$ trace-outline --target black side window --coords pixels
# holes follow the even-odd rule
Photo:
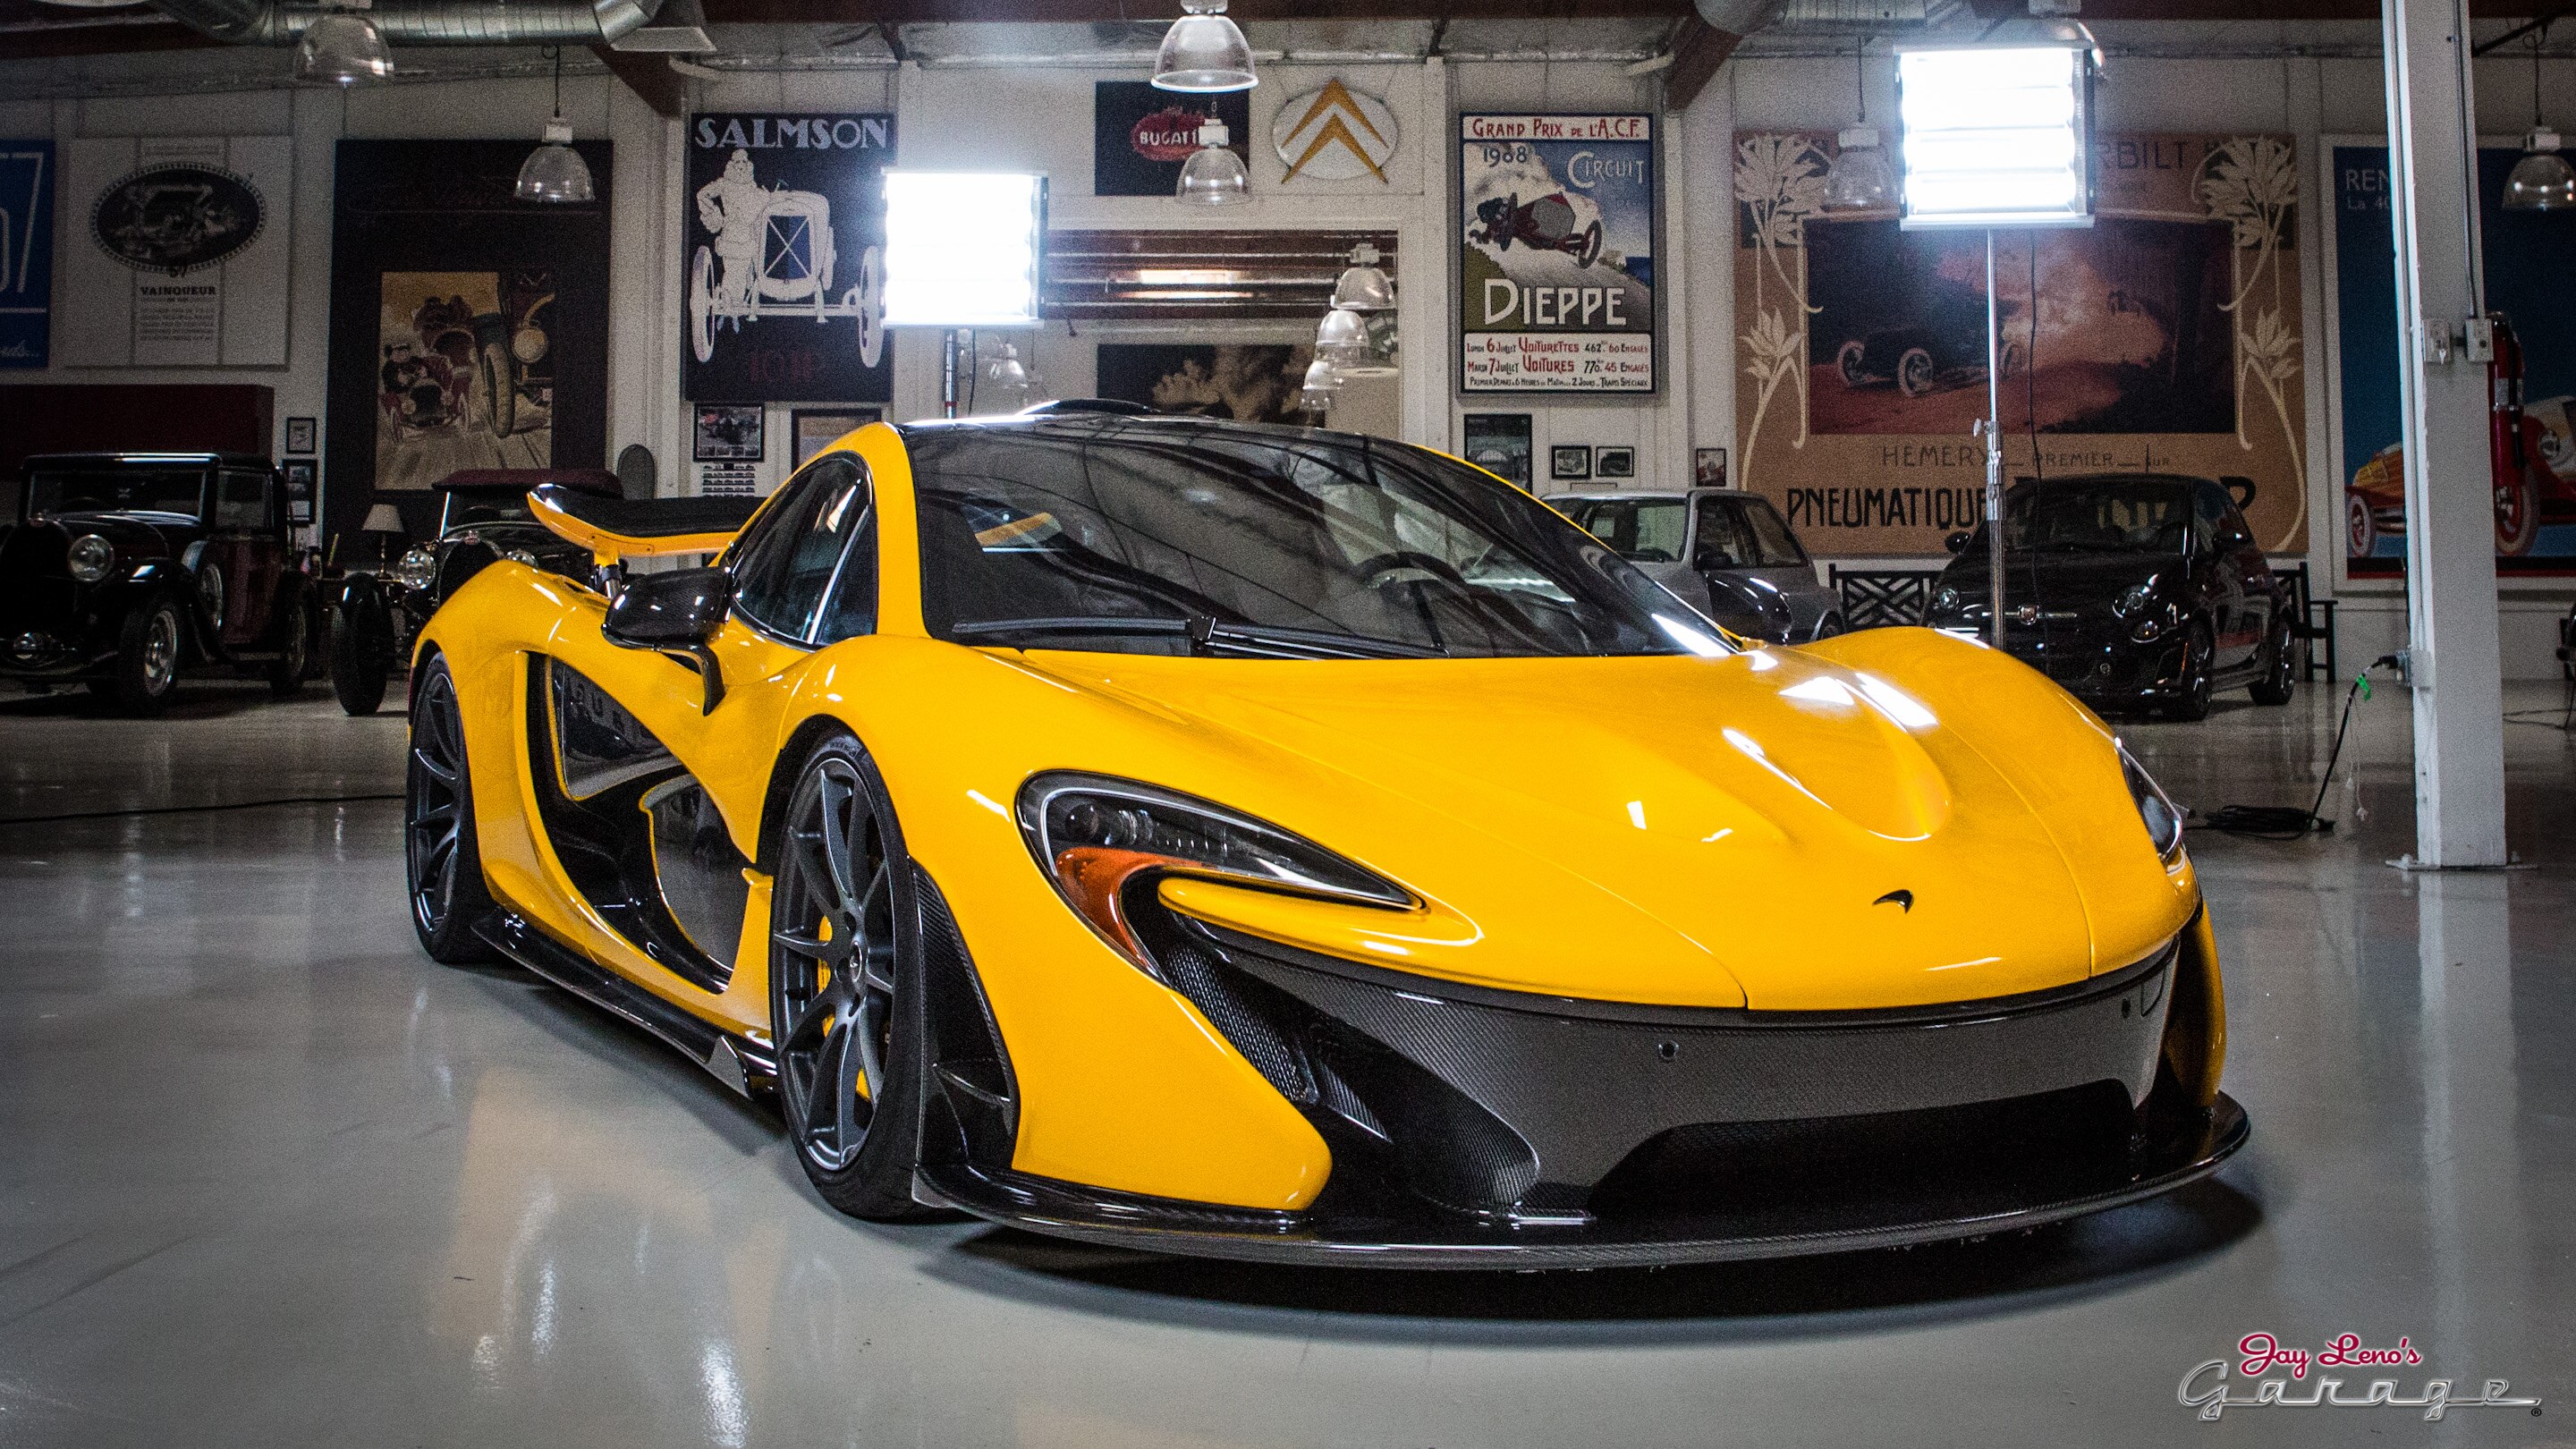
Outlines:
[[[862,466],[848,454],[835,454],[816,461],[782,488],[782,495],[756,521],[727,560],[736,580],[736,607],[747,619],[773,633],[802,643],[815,640],[818,615],[848,552],[863,534],[873,539],[872,491]],[[869,549],[867,607],[873,616],[873,548]]]
[[[266,530],[271,523],[270,479],[264,474],[225,470],[219,474],[214,524],[220,530],[254,532]]]

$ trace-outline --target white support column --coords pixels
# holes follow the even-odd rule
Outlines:
[[[2466,359],[2460,338],[2466,321],[2483,311],[2467,0],[2383,0],[2398,306],[2407,354],[2401,364],[2417,825],[2414,865],[2432,868],[2498,867],[2505,864],[2502,702],[2485,366]]]

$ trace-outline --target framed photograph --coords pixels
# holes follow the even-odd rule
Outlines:
[[[1723,488],[1728,486],[1728,453],[1725,447],[1704,447],[1694,449],[1694,486]]]
[[[765,458],[765,407],[755,404],[697,404],[694,409],[693,462],[759,462]]]
[[[312,417],[289,417],[286,422],[285,435],[285,452],[289,455],[311,455],[317,452],[317,420]]]
[[[846,433],[882,420],[884,410],[875,406],[829,409],[796,409],[791,414],[791,471],[802,468],[807,461]]]
[[[1550,448],[1550,478],[1559,481],[1582,481],[1592,478],[1592,449],[1587,445],[1555,445]]]
[[[1596,449],[1594,457],[1594,476],[1601,479],[1626,479],[1635,477],[1635,449],[1627,446],[1604,447]]]
[[[318,491],[318,464],[310,458],[286,461],[282,469],[291,523],[298,526],[310,525],[315,522]],[[301,419],[307,426],[307,452],[311,450],[310,419]]]
[[[1477,413],[1464,416],[1463,455],[1469,462],[1494,473],[1526,491],[1532,487],[1532,421],[1530,413]]]

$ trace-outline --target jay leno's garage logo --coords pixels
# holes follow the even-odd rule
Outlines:
[[[2203,1422],[2216,1422],[2230,1409],[2313,1408],[2356,1409],[2379,1408],[2421,1409],[2423,1421],[2441,1421],[2452,1408],[2526,1408],[2533,1417],[2542,1414],[2540,1397],[2512,1395],[2507,1379],[2485,1379],[2476,1395],[2460,1394],[2451,1378],[2426,1376],[2413,1394],[2400,1393],[2398,1377],[2371,1377],[2360,1391],[2346,1391],[2347,1379],[2322,1372],[2329,1368],[2369,1371],[2419,1368],[2427,1360],[2410,1338],[2402,1335],[2394,1347],[2368,1347],[2357,1334],[2343,1333],[2316,1350],[2285,1346],[2270,1332],[2257,1331],[2240,1338],[2232,1365],[2244,1382],[2230,1383],[2230,1358],[2212,1358],[2192,1367],[2178,1384],[2177,1399]]]

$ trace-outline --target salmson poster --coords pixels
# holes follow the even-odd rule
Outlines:
[[[1460,118],[1460,387],[1466,393],[1652,393],[1657,387],[1657,325],[1654,260],[1658,221],[1653,119],[1649,114],[1464,114]]]
[[[2296,233],[2297,172],[2290,138],[2270,135],[2104,134],[2096,137],[2099,215],[2091,228],[1996,233],[1997,377],[2007,482],[2105,472],[2190,474],[2226,481],[2267,552],[2304,553],[2307,535],[2301,294]],[[1900,229],[1894,209],[1828,210],[1825,183],[1839,157],[1832,133],[1753,133],[1735,138],[1737,485],[1770,496],[1812,550],[1827,556],[1941,555],[1945,534],[1976,527],[1982,512],[1985,446],[1971,431],[1989,411],[1985,232]]]
[[[687,194],[683,200],[683,396],[693,401],[890,401],[893,357],[883,324],[883,173],[893,156],[895,119],[884,113],[823,114],[747,112],[694,114],[687,120]]]

